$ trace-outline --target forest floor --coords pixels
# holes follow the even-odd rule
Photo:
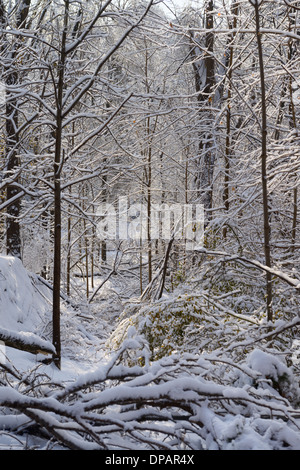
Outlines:
[[[123,397],[129,390],[140,403],[136,413],[142,413],[148,408],[148,387],[151,382],[155,405],[159,396],[171,396],[170,406],[176,404],[180,418],[186,414],[185,406],[191,391],[200,397],[195,410],[195,416],[200,416],[204,424],[199,430],[195,428],[196,436],[201,435],[201,439],[195,440],[194,431],[188,436],[191,449],[223,450],[300,450],[300,403],[299,380],[282,361],[282,354],[275,349],[260,350],[255,348],[257,344],[254,336],[254,349],[250,351],[250,325],[255,330],[260,326],[247,321],[245,330],[241,327],[237,334],[230,333],[231,340],[228,344],[227,351],[243,343],[249,349],[248,353],[235,364],[235,356],[220,354],[213,348],[212,354],[192,354],[168,356],[152,362],[148,353],[144,356],[145,365],[135,365],[144,372],[138,378],[138,392],[135,374],[129,381],[127,370],[123,378],[126,385],[122,388],[123,384],[117,362],[120,356],[112,354],[115,339],[122,329],[121,340],[128,344],[139,343],[132,339],[129,327],[124,337],[124,324],[134,326],[131,319],[126,324],[128,313],[135,311],[139,293],[138,274],[126,265],[117,275],[108,277],[109,269],[99,273],[89,291],[89,298],[101,287],[91,302],[86,301],[85,279],[78,276],[72,279],[73,296],[61,301],[61,328],[62,354],[60,371],[43,353],[32,354],[0,344],[0,390],[5,400],[24,392],[34,398],[36,391],[43,390],[41,402],[48,395],[43,392],[52,391],[72,390],[71,383],[90,384],[90,378],[93,374],[101,389],[106,369],[111,372],[112,362],[116,367],[113,376],[119,378],[111,389],[111,377],[106,375],[109,389],[103,389],[104,396]],[[16,336],[21,335],[31,341],[41,339],[52,346],[52,291],[41,278],[28,272],[18,259],[0,256],[0,330],[9,331]],[[57,444],[58,440],[41,433],[41,427],[32,425],[32,420],[15,407],[7,414],[8,405],[0,413],[0,450],[54,450],[67,448]],[[236,317],[227,318],[220,307],[216,316],[213,309],[208,309],[209,316],[207,322],[205,313],[201,313],[201,326],[204,337],[197,337],[197,347],[200,352],[208,342],[218,344],[218,338],[228,336],[231,322],[236,329]],[[190,301],[192,309],[205,308],[205,303],[198,305],[195,291],[193,301],[182,283],[156,306],[151,301],[151,310],[155,319],[155,312],[173,307],[175,302],[181,329],[181,310],[189,311]],[[119,435],[112,434],[112,448],[123,448],[126,439],[125,447],[143,449],[144,441],[131,443],[123,432]],[[169,434],[173,422],[176,432],[175,449],[181,449],[182,441],[178,426],[184,423],[190,430],[191,422],[169,420],[169,413],[164,430]],[[150,414],[151,434],[155,425],[157,437],[162,433],[160,420]],[[131,415],[124,407],[124,426],[131,426]],[[114,421],[115,416],[108,399],[108,414]],[[151,329],[159,336],[157,325],[153,322]],[[141,360],[141,349],[135,345],[132,349],[136,349]],[[285,323],[279,320],[278,328],[284,327]],[[176,323],[170,337],[173,342]],[[9,372],[6,377],[6,370],[16,370],[16,374]],[[242,325],[243,319],[241,315],[237,318]],[[213,321],[218,325],[212,329]],[[133,423],[137,419],[134,411]],[[83,445],[91,444],[87,439]],[[120,321],[125,316],[125,324]],[[159,383],[155,380],[158,373]]]
[[[47,356],[40,354],[33,354],[6,346],[0,342],[0,361],[12,365],[20,374],[27,374],[29,370],[40,375],[45,374],[51,382],[66,385],[74,381],[82,374],[90,373],[100,367],[108,353],[108,349],[105,343],[114,328],[115,321],[119,313],[120,301],[117,294],[112,287],[111,281],[107,281],[91,305],[79,300],[76,307],[62,300],[61,330],[62,342],[62,357],[60,371],[55,365],[46,363]],[[19,261],[12,258],[0,256],[0,327],[15,333],[34,334],[46,340],[51,342],[51,302],[52,292],[39,280],[25,270]],[[0,425],[0,450],[13,450],[36,447],[36,438],[30,439],[27,434],[23,437],[2,430]],[[78,282],[78,291],[83,288],[81,278],[75,278],[73,283]],[[94,281],[97,288],[97,281],[102,282],[100,277]],[[39,449],[41,445],[39,441],[38,445]]]

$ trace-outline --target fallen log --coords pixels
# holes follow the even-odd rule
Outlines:
[[[34,334],[29,332],[15,332],[0,328],[0,341],[3,342],[6,347],[12,347],[12,348],[36,354],[40,353],[45,354],[51,354],[55,353],[55,349],[51,342],[46,341]]]

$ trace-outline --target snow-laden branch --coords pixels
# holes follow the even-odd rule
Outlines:
[[[67,106],[65,101],[63,102],[64,108],[62,115],[62,118],[66,118],[70,112],[76,105],[85,94],[86,94],[93,84],[97,76],[102,68],[113,55],[121,46],[133,30],[137,28],[146,16],[148,13],[153,3],[153,0],[150,0],[144,11],[140,17],[135,23],[130,25],[119,39],[115,43],[111,48],[99,62],[96,67],[93,75],[82,88],[73,99],[71,103]],[[67,47],[66,51],[67,55],[70,51]]]
[[[104,278],[100,284],[94,291],[91,296],[88,300],[88,303],[91,303],[97,294],[103,286],[110,278],[112,276],[116,274],[122,258],[122,253],[120,257],[119,254],[119,250],[117,250],[117,251],[113,265],[112,269],[106,277],[107,278]]]
[[[224,261],[228,262],[233,261],[238,261],[249,264],[264,272],[268,272],[273,275],[284,281],[291,286],[298,290],[300,289],[300,280],[291,277],[285,273],[279,270],[265,265],[255,260],[251,260],[242,256],[238,255],[233,255],[225,252],[217,251],[211,251],[204,249],[206,248],[196,248],[195,251],[205,254],[215,256],[220,256],[224,257]]]
[[[273,28],[265,28],[261,27],[260,30],[260,34],[278,35],[284,38],[289,38],[294,40],[299,41],[300,39],[299,35],[290,31]],[[255,35],[257,30],[250,28],[231,28],[233,29],[227,28],[222,29],[220,28],[214,28],[209,31],[213,34],[222,34],[226,35],[231,34],[248,34]],[[201,28],[189,28],[189,32],[190,31],[200,34],[206,34],[208,30]],[[183,32],[180,28],[181,34]]]
[[[72,150],[70,154],[76,154],[88,141],[94,137],[99,135],[109,124],[122,108],[131,97],[133,93],[130,93],[122,102],[117,108],[105,122],[95,129],[84,138],[82,142],[81,142],[74,148]]]
[[[296,420],[300,418],[300,412],[292,404],[292,396],[295,391],[290,381],[288,390],[275,392],[269,384],[274,380],[274,387],[281,376],[291,381],[292,377],[287,367],[272,355],[254,349],[245,362],[236,365],[230,358],[215,354],[202,356],[189,354],[171,356],[150,364],[129,366],[121,361],[128,351],[135,351],[141,355],[142,339],[133,335],[126,340],[120,350],[96,371],[82,375],[73,383],[58,391],[51,386],[40,388],[38,394],[36,387],[27,387],[26,393],[22,393],[18,387],[14,388],[10,385],[0,387],[0,406],[6,410],[6,421],[8,428],[16,425],[16,411],[24,431],[26,427],[26,417],[49,434],[52,438],[68,448],[85,450],[94,449],[160,449],[164,450],[187,449],[197,450],[210,448],[227,449],[248,445],[255,447],[259,441],[267,449],[271,449],[279,426],[286,438],[277,437],[277,448],[299,449],[299,427]],[[224,375],[224,364],[227,371]]]
[[[106,9],[112,1],[113,0],[107,0],[103,5],[101,4],[98,11],[92,20],[85,28],[81,33],[77,39],[67,46],[66,51],[68,54],[77,49],[77,48],[84,40],[93,28],[97,22],[100,17],[102,16]]]
[[[46,354],[51,354],[55,353],[55,349],[53,345],[48,341],[44,340],[36,335],[32,333],[26,332],[14,332],[0,327],[0,339],[6,346],[25,351],[35,354],[41,353]]]

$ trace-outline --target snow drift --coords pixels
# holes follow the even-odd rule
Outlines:
[[[20,260],[13,257],[0,256],[0,327],[14,331],[28,331],[32,332],[36,331],[45,315],[50,312],[50,293],[48,289],[36,280],[33,282]]]
[[[38,281],[38,279],[28,273],[19,259],[12,257],[4,256],[0,256],[0,338],[10,346],[15,340],[23,347],[28,350],[25,345],[40,345],[41,350],[47,348],[50,352],[53,348],[50,342],[41,339],[42,331],[45,325],[45,319],[50,316],[51,308],[50,293],[49,289]]]

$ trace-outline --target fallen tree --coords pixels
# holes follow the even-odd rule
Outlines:
[[[298,383],[292,372],[281,359],[270,353],[255,349],[239,363],[219,351],[209,354],[176,354],[151,363],[147,362],[147,348],[142,338],[132,333],[119,350],[97,370],[80,376],[75,382],[67,384],[55,384],[50,379],[47,387],[44,374],[42,384],[26,388],[13,380],[0,388],[0,406],[5,412],[0,417],[0,428],[10,432],[20,432],[20,421],[23,435],[33,429],[40,429],[39,435],[66,448],[80,450],[102,449],[113,450],[136,450],[140,449],[163,450],[259,450],[300,450],[300,420]],[[136,355],[137,363],[129,366],[125,358]],[[138,365],[140,356],[145,360],[145,366]]]
[[[55,349],[53,345],[49,342],[40,338],[36,335],[32,333],[28,332],[15,332],[0,328],[0,339],[5,345],[5,346],[24,351],[34,354],[42,353],[43,354],[51,354],[55,353]]]

